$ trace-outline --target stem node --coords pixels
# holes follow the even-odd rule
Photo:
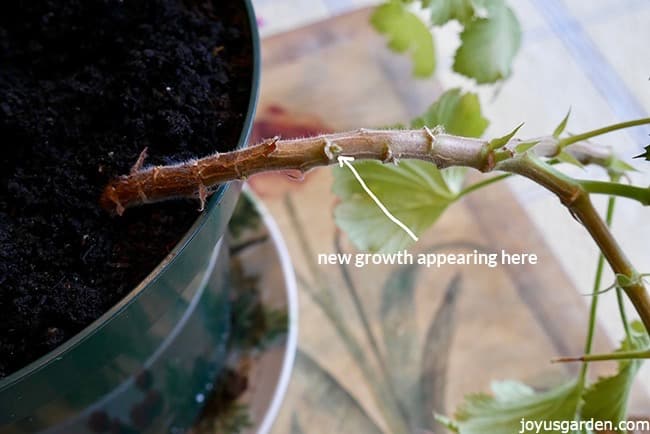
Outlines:
[[[567,208],[572,209],[578,204],[582,201],[586,199],[586,193],[584,189],[578,186],[579,187],[575,187],[573,191],[568,193],[568,195],[561,197],[562,202]]]
[[[327,138],[324,138],[324,145],[323,150],[325,155],[330,162],[336,161],[337,157],[341,154],[342,148],[338,145],[332,141]]]
[[[386,143],[385,143],[383,155],[381,159],[383,163],[388,163],[395,162],[395,160],[390,144]]]

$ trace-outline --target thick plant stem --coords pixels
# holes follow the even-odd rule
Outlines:
[[[599,246],[614,272],[628,277],[632,282],[623,288],[639,314],[645,326],[646,330],[650,332],[650,298],[642,280],[638,278],[638,274],[612,235],[609,229],[604,223],[593,206],[588,195],[585,194],[576,207],[572,208],[576,216],[580,220],[590,233]]]
[[[513,138],[511,145],[503,149],[488,150],[488,141],[445,134],[436,129],[423,128],[414,130],[361,130],[288,140],[271,139],[250,147],[169,166],[160,166],[143,168],[140,158],[131,174],[114,179],[104,190],[100,202],[105,209],[120,214],[129,206],[181,197],[199,198],[203,204],[206,198],[219,184],[236,179],[243,179],[260,172],[286,170],[297,170],[305,172],[315,167],[336,164],[339,156],[349,156],[358,159],[370,159],[396,163],[401,159],[418,159],[431,162],[440,168],[455,166],[471,167],[484,172],[492,170],[498,160],[514,155],[513,147],[522,141]],[[611,154],[608,149],[576,143],[565,150],[584,163],[605,164]],[[536,140],[535,152],[543,156],[552,156],[558,153],[559,143],[555,137],[543,137]]]
[[[141,203],[153,202],[175,197],[197,197],[203,201],[213,187],[221,183],[235,179],[244,179],[253,174],[264,171],[295,170],[305,172],[315,167],[336,164],[339,155],[351,156],[357,159],[372,159],[387,162],[395,162],[402,158],[419,159],[434,162],[438,167],[459,166],[471,167],[484,171],[490,171],[495,163],[487,159],[482,152],[486,141],[469,138],[458,137],[432,131],[427,128],[414,130],[359,130],[298,139],[282,140],[275,138],[241,150],[212,156],[172,166],[156,167],[135,171],[130,175],[116,179],[106,187],[101,199],[104,208],[113,210],[120,214],[127,207]]]
[[[576,142],[575,136],[562,141],[550,136],[534,139],[535,148],[524,153],[517,153],[516,148],[522,141],[514,138],[504,146],[495,149],[491,141],[444,134],[440,128],[424,128],[414,130],[360,130],[288,140],[271,139],[247,148],[174,165],[141,169],[143,158],[139,159],[131,174],[113,180],[104,190],[99,203],[106,209],[121,215],[128,206],[180,197],[196,197],[204,204],[207,196],[218,184],[232,180],[245,178],[258,172],[289,170],[307,171],[313,168],[338,163],[338,156],[343,156],[397,163],[401,159],[418,159],[431,162],[439,168],[456,166],[471,167],[483,172],[498,170],[522,175],[535,181],[556,194],[572,213],[587,229],[597,243],[614,272],[627,277],[629,282],[624,289],[641,317],[646,329],[650,330],[650,299],[641,279],[630,263],[593,207],[588,193],[583,185],[542,162],[537,156],[555,156],[561,151],[568,152],[581,162],[607,165],[613,156],[601,148]],[[643,119],[582,134],[585,138],[627,126],[648,123],[650,119]]]
[[[524,176],[538,183],[554,193],[578,221],[582,223],[595,241],[615,274],[626,276],[630,282],[623,289],[639,314],[646,330],[650,332],[650,298],[642,280],[614,238],[606,224],[595,209],[587,192],[578,182],[550,166],[531,154],[527,153],[518,157],[503,161],[495,168]]]

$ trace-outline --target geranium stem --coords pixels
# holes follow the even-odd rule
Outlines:
[[[499,161],[511,158],[516,152],[512,150],[520,141],[513,139],[512,146],[489,150],[489,141],[446,134],[434,129],[425,128],[412,130],[373,130],[361,129],[353,131],[287,140],[273,138],[252,146],[231,152],[213,155],[175,165],[138,168],[128,175],[116,178],[107,185],[100,199],[100,203],[106,210],[120,214],[130,206],[182,197],[197,198],[203,203],[208,195],[221,183],[237,179],[243,179],[260,172],[291,170],[307,171],[316,167],[337,164],[338,156],[348,156],[357,159],[369,159],[396,164],[402,159],[417,159],[430,162],[441,168],[456,166],[469,167],[485,172],[491,171]],[[612,154],[607,150],[577,143],[565,150],[583,163],[604,164]],[[535,152],[543,156],[552,156],[558,153],[559,141],[553,137],[536,138]]]
[[[551,137],[537,138],[535,148],[522,153],[515,151],[521,140],[513,139],[503,146],[495,147],[491,141],[446,134],[438,129],[394,130],[360,130],[288,140],[271,139],[250,147],[223,154],[218,154],[172,166],[139,169],[128,175],[113,180],[105,189],[100,200],[105,209],[121,214],[128,206],[180,197],[196,197],[204,203],[208,194],[219,184],[236,179],[242,179],[259,172],[287,170],[299,170],[303,172],[319,166],[335,164],[340,156],[350,156],[356,159],[369,159],[395,163],[402,159],[418,159],[431,162],[439,168],[458,166],[470,167],[486,173],[495,170],[519,174],[529,178],[556,194],[573,215],[584,225],[598,245],[614,272],[627,277],[630,282],[624,289],[641,317],[646,329],[650,330],[650,298],[639,276],[592,205],[587,189],[580,183],[540,160],[538,156],[555,156],[560,149],[571,154],[580,161],[592,162],[607,161],[608,154],[594,148],[582,146],[577,141],[618,129],[650,123],[649,118],[614,125],[561,140]],[[629,188],[607,186],[607,194],[631,196]],[[499,179],[498,177],[484,182],[484,186]],[[603,186],[591,183],[586,186],[591,188]]]
[[[639,314],[646,330],[650,331],[650,298],[642,280],[612,235],[607,225],[598,214],[591,201],[589,194],[578,182],[537,158],[532,154],[528,153],[505,161],[497,165],[497,169],[520,174],[536,182],[554,193],[578,221],[582,223],[595,241],[615,274],[619,274],[627,277],[630,283],[623,288]]]

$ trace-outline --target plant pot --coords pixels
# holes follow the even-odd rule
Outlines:
[[[235,182],[222,185],[206,204],[206,208],[192,227],[162,263],[140,284],[116,305],[69,341],[18,371],[0,381],[0,433],[73,433],[132,432],[153,433],[182,431],[192,423],[202,406],[202,396],[222,367],[229,322],[228,286],[228,255],[223,236],[241,190],[241,183]],[[246,6],[250,28],[253,64],[250,101],[238,145],[245,147],[253,120],[258,90],[259,66],[259,42],[254,14],[249,0],[242,0]]]

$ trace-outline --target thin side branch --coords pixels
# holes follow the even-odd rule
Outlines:
[[[580,180],[578,181],[587,192],[591,193],[608,195],[629,198],[634,200],[646,206],[650,206],[650,188],[646,187],[641,187],[613,182],[586,180]]]
[[[560,357],[552,360],[552,363],[584,362],[597,362],[602,361],[625,360],[646,359],[650,359],[650,350],[645,350],[641,351],[620,352],[605,354],[590,354],[577,357]]]
[[[514,138],[505,149],[490,151],[487,145],[489,141],[445,134],[438,129],[425,128],[413,130],[360,130],[290,140],[270,139],[256,145],[232,152],[217,154],[175,165],[141,168],[144,156],[138,160],[131,174],[114,179],[104,190],[100,202],[105,209],[121,215],[127,207],[181,197],[197,198],[203,203],[208,195],[220,184],[231,180],[244,179],[254,174],[267,171],[296,170],[305,172],[315,167],[336,164],[338,155],[351,156],[357,159],[374,159],[385,163],[397,162],[401,159],[418,159],[428,161],[440,168],[455,166],[471,167],[483,172],[492,171],[499,159],[512,157],[514,147],[522,141]],[[577,159],[586,164],[592,163],[606,165],[612,153],[606,148],[577,143],[567,148]],[[543,156],[554,156],[559,152],[558,139],[549,136],[536,139],[535,152]]]

